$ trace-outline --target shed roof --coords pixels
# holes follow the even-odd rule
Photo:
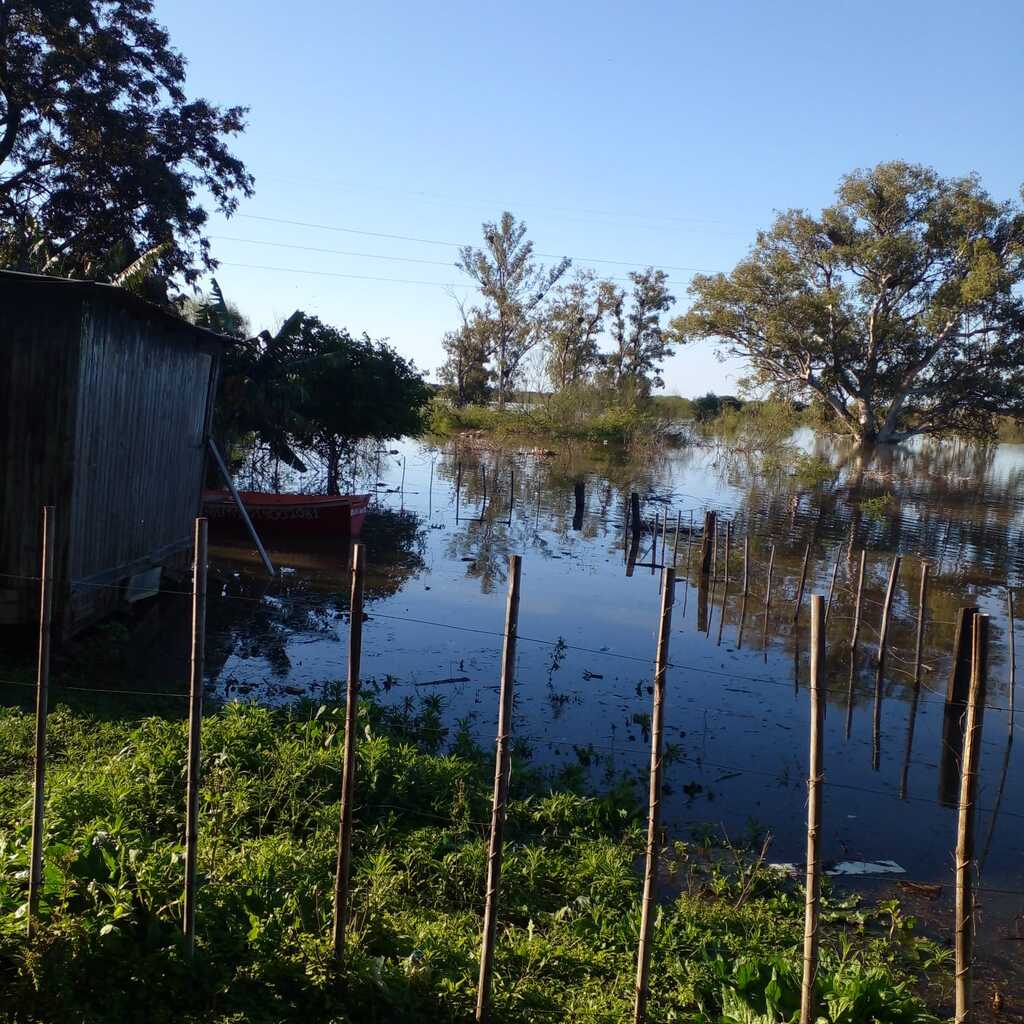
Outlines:
[[[201,338],[224,345],[234,344],[236,339],[191,323],[168,309],[148,301],[123,288],[108,283],[86,280],[64,278],[0,269],[0,281],[9,281],[31,287],[60,289],[69,294],[75,290],[84,297],[95,297],[101,300],[121,307],[139,315],[159,319],[170,325],[186,329]]]

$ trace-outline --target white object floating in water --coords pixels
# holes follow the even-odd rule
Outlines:
[[[906,870],[893,860],[882,860],[873,862],[859,861],[842,861],[825,870],[826,875],[864,875],[887,874],[904,874]]]
[[[888,874],[906,874],[905,869],[893,860],[880,860],[871,862],[861,861],[842,861],[825,868],[825,874],[832,876],[871,875]],[[768,864],[769,868],[783,874],[796,877],[803,874],[806,870],[806,865],[786,862]]]

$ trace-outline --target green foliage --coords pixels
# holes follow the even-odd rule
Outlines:
[[[858,504],[860,511],[869,517],[878,521],[884,521],[894,508],[896,503],[895,496],[889,492],[861,500]]]
[[[42,1022],[203,1021],[463,1021],[473,1015],[484,882],[492,762],[460,731],[447,754],[436,700],[411,709],[360,708],[358,760],[359,812],[354,840],[353,915],[344,968],[336,968],[330,956],[329,927],[337,822],[342,708],[306,706],[287,712],[231,704],[204,719],[197,958],[187,963],[180,942],[184,723],[148,717],[132,723],[53,709],[41,935],[30,947],[23,937],[33,719],[28,712],[0,711],[0,967],[6,1020]],[[633,798],[622,788],[599,798],[560,789],[527,763],[517,763],[512,777],[495,982],[495,1021],[588,1021],[597,1013],[627,1018],[632,1000],[641,882],[634,865],[645,841]],[[798,991],[803,904],[799,889],[754,863],[734,872],[678,843],[668,855],[691,887],[658,909],[651,1008],[657,1019],[745,1021],[789,1017]],[[894,905],[854,912],[825,896],[820,985],[825,1021],[932,1022],[907,985],[918,965],[936,962],[934,947],[915,939]],[[877,937],[882,926],[899,929],[899,943]]]
[[[786,397],[816,401],[828,407],[836,422],[859,442],[897,442],[915,434],[954,431],[974,436],[992,436],[995,415],[1024,413],[1024,293],[1024,207],[992,200],[974,176],[948,180],[926,167],[895,161],[846,175],[838,186],[837,203],[814,217],[800,209],[781,213],[770,230],[759,233],[750,253],[730,274],[697,275],[691,284],[692,308],[671,325],[679,342],[713,338],[753,367],[753,383]]]
[[[692,400],[692,406],[693,418],[700,423],[706,423],[715,420],[725,412],[739,412],[743,407],[743,403],[738,399],[732,396],[718,396],[711,391],[703,396]]]
[[[0,7],[0,265],[51,274],[107,280],[147,256],[163,282],[178,274],[189,284],[214,266],[204,232],[207,216],[202,200],[207,197],[221,213],[232,214],[240,197],[252,195],[252,179],[225,141],[244,130],[244,107],[221,108],[185,95],[185,59],[171,46],[165,29],[152,17],[152,0],[71,0],[59,3],[8,2]]]

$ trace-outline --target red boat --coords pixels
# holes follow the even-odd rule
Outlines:
[[[240,491],[239,495],[257,531],[261,533],[282,533],[324,536],[359,536],[366,514],[371,495],[326,496],[266,493]],[[203,492],[203,513],[214,523],[243,527],[242,516],[229,491],[209,490]]]

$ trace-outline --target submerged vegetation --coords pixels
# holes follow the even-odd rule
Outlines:
[[[52,764],[47,810],[47,852],[41,935],[31,946],[23,938],[32,719],[17,709],[0,712],[0,974],[6,1021],[463,1021],[471,1019],[476,983],[492,764],[463,728],[447,735],[436,700],[390,712],[370,703],[361,706],[352,929],[344,968],[331,960],[329,930],[338,808],[341,708],[305,705],[289,712],[232,704],[211,713],[204,723],[197,953],[187,962],[180,941],[184,722],[155,717],[129,721],[57,707],[50,717]],[[602,798],[585,794],[573,769],[552,777],[530,767],[525,749],[516,751],[501,901],[494,1016],[499,1021],[626,1019],[631,1006],[641,883],[635,866],[644,838],[630,789],[622,783]],[[670,893],[657,917],[651,1010],[652,1020],[750,1022],[789,1020],[798,1004],[803,898],[797,886],[740,851],[677,843],[666,851]],[[947,958],[890,905],[860,910],[852,899],[827,898],[822,939],[821,1020],[934,1021],[915,992],[916,980]]]

